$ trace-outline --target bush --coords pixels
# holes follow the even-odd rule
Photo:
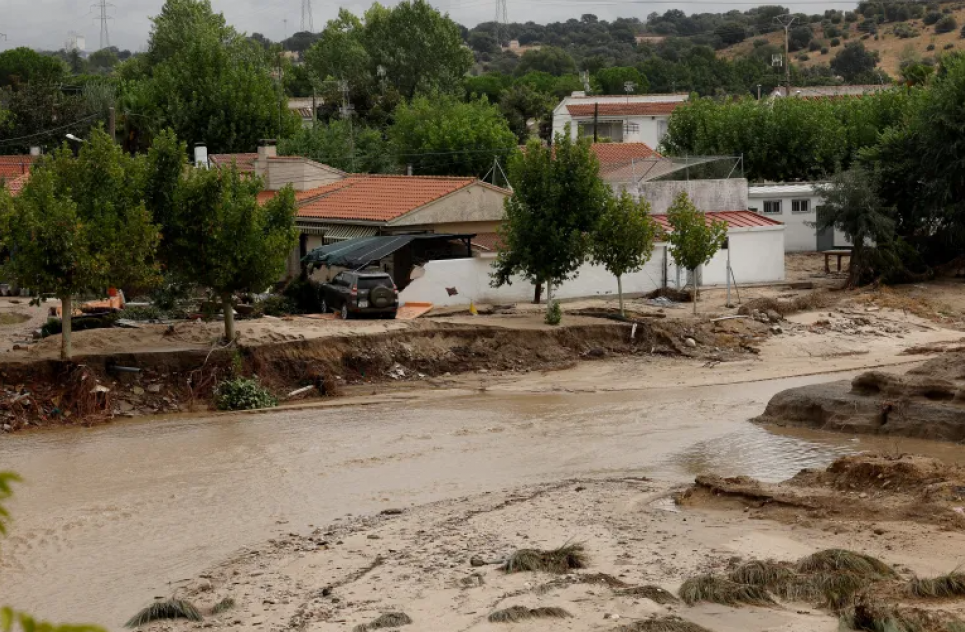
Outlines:
[[[935,24],[942,18],[942,14],[937,11],[928,11],[925,15],[922,22],[926,25],[931,25]]]
[[[821,52],[822,55],[826,55],[830,52],[829,51],[828,47],[822,47],[820,52]]]
[[[824,29],[824,36],[828,38],[838,37],[841,33],[840,29],[834,26],[829,26]]]
[[[797,56],[797,60],[801,62],[805,62],[809,60],[809,55],[805,53],[802,53]]]
[[[547,324],[555,326],[561,323],[563,313],[559,301],[554,301],[548,308],[546,314],[545,321]]]
[[[935,50],[935,45],[933,44],[928,44],[926,48],[926,51],[931,51]]]
[[[175,320],[187,318],[187,313],[182,309],[175,307],[169,308],[165,308],[155,305],[137,306],[125,308],[119,317],[127,320],[140,321]]]
[[[834,38],[830,40],[830,45],[831,47],[835,47],[839,46],[841,42],[839,38]]]
[[[849,23],[853,23],[857,21],[858,17],[856,13],[850,11],[845,13],[845,21]]]
[[[253,314],[257,316],[265,315],[279,317],[295,314],[299,312],[297,305],[292,299],[286,296],[276,295],[271,295],[262,300],[258,301],[255,305]]]
[[[863,40],[865,40],[871,37],[870,34],[866,33],[862,35],[860,39]]]
[[[935,33],[947,33],[958,29],[957,22],[953,16],[949,15],[940,19],[935,25]]]
[[[110,328],[114,326],[119,316],[112,313],[94,316],[74,316],[72,319],[72,333],[91,329]],[[62,319],[51,317],[41,328],[41,333],[42,337],[46,337],[62,333]]]
[[[960,36],[961,38],[965,38],[965,26],[963,26],[960,32]]]
[[[238,377],[220,383],[215,392],[215,401],[217,409],[225,411],[242,410],[253,410],[277,406],[277,400],[268,390],[261,386],[257,379],[251,378]]]
[[[289,283],[282,292],[283,296],[289,298],[294,304],[299,313],[308,313],[312,314],[321,312],[321,301],[320,288],[318,283],[309,279],[296,278]]]
[[[808,46],[808,50],[811,52],[815,52],[820,50],[821,46],[821,45],[818,41],[814,40],[812,40]]]
[[[765,46],[769,44],[768,40],[766,39],[760,38],[762,39],[755,39],[753,42],[753,47],[755,48],[759,48]]]
[[[943,50],[949,50],[954,48],[954,43],[949,42],[944,45]]]
[[[900,38],[905,39],[919,36],[920,34],[918,30],[906,23],[900,23],[895,26],[893,30],[894,34]]]

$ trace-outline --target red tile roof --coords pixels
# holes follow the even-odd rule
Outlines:
[[[641,102],[619,103],[600,103],[598,113],[602,116],[636,116],[669,115],[679,106],[686,101],[676,101],[674,102]],[[587,117],[594,116],[596,104],[590,103],[586,104],[571,104],[566,106],[570,115],[576,117]]]
[[[9,156],[0,156],[0,178],[14,178],[28,172],[31,166],[37,157],[26,155],[13,155]]]
[[[767,227],[781,225],[782,223],[771,218],[749,211],[721,211],[719,212],[708,212],[704,213],[706,222],[709,224],[715,220],[723,221],[727,223],[729,229],[738,228]],[[660,214],[658,215],[653,215],[654,220],[666,231],[672,230],[666,214]]]
[[[209,160],[214,166],[221,167],[227,167],[235,163],[239,172],[246,173],[254,172],[255,168],[255,162],[258,157],[258,153],[242,153],[240,154],[213,154],[209,156]]]
[[[473,178],[410,176],[352,175],[341,181],[317,189],[303,192],[305,201],[299,204],[298,216],[303,218],[336,219],[382,222],[390,221],[447,195],[478,182]]]
[[[14,178],[6,180],[4,184],[12,197],[16,197],[20,194],[30,177],[30,171]]]
[[[594,143],[592,149],[602,166],[615,163],[627,163],[633,160],[644,159],[654,157],[660,158],[661,156],[645,143]]]
[[[471,241],[472,245],[482,250],[495,252],[498,248],[500,243],[500,238],[498,233],[491,232],[493,233],[478,233]]]

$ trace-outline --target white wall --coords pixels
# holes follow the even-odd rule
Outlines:
[[[423,276],[410,283],[400,294],[401,302],[428,302],[438,306],[465,305],[472,301],[483,304],[531,302],[534,295],[534,285],[519,277],[511,285],[495,288],[490,287],[490,275],[496,257],[491,255],[467,259],[441,260],[427,262]],[[583,265],[578,276],[553,289],[554,298],[563,299],[617,295],[617,283],[615,277],[600,266]],[[662,285],[665,246],[658,243],[648,264],[639,272],[627,275],[623,279],[624,294],[650,292]],[[455,288],[459,293],[454,296],[449,296],[446,288]]]
[[[487,255],[470,259],[440,260],[427,262],[422,277],[415,280],[399,294],[402,302],[427,302],[438,306],[465,305],[472,301],[483,304],[531,302],[534,294],[533,285],[520,277],[510,285],[495,289],[490,286],[490,275],[495,256]],[[777,282],[785,280],[784,255],[784,227],[736,229],[729,233],[731,267],[738,284]],[[616,279],[602,267],[584,264],[578,276],[554,288],[554,298],[565,299],[617,295]],[[666,244],[657,244],[652,257],[644,269],[623,278],[623,289],[626,294],[647,293],[663,285],[664,266],[667,265],[667,285],[676,286],[677,268],[672,260],[667,261]],[[701,271],[702,285],[726,285],[727,252],[721,250]],[[686,271],[681,270],[679,275],[681,287],[687,283]],[[450,297],[447,288],[455,288],[459,294]]]
[[[629,132],[624,128],[622,140],[611,138],[613,142],[636,143],[645,143],[653,149],[657,148],[666,132],[670,116],[661,116],[629,116],[623,117],[599,116],[599,123],[619,122],[622,126],[625,121],[638,125],[638,130]],[[580,122],[592,129],[592,119],[583,118],[575,119],[565,111],[554,116],[554,122],[553,135],[562,134],[568,122],[571,126],[571,137],[575,140],[579,138]],[[588,134],[592,139],[592,130]]]
[[[697,208],[703,212],[726,211],[742,211],[748,208],[748,192],[747,180],[740,178],[713,179],[658,181],[641,183],[638,187],[638,196],[649,201],[652,214],[665,214],[678,194],[685,191]]]
[[[823,198],[812,191],[808,193],[791,194],[783,193],[769,193],[766,187],[750,187],[748,207],[762,214],[764,210],[764,201],[781,200],[781,214],[766,214],[766,216],[784,223],[786,228],[785,246],[787,252],[812,252],[817,250],[817,229],[807,224],[816,222],[817,216],[817,207],[823,204]],[[796,213],[792,211],[792,200],[809,200],[809,209],[807,213]],[[834,247],[849,247],[851,243],[840,230],[835,230]]]

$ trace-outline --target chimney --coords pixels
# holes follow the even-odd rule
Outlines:
[[[272,139],[264,139],[260,141],[258,151],[258,158],[259,162],[272,158],[277,157],[277,141]]]
[[[35,157],[39,157],[42,153],[42,149],[38,146],[31,146],[29,151],[29,155]]]
[[[205,143],[196,143],[194,149],[194,157],[195,167],[205,169],[209,167],[208,151]]]

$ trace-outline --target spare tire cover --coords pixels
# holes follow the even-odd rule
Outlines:
[[[392,289],[382,286],[371,289],[369,298],[372,305],[380,308],[389,306],[394,298],[394,293]]]

